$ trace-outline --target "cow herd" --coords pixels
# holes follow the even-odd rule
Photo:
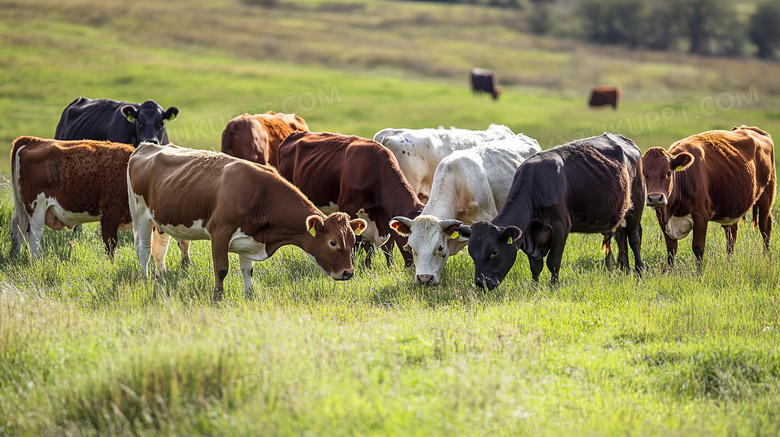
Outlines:
[[[721,224],[726,233],[727,253],[732,254],[739,221],[752,209],[753,225],[760,229],[766,252],[769,248],[776,183],[773,144],[770,135],[758,128],[743,126],[727,131],[708,131],[678,141],[667,150],[653,146],[643,155],[632,139],[609,133],[575,141],[542,151],[537,141],[497,124],[483,131],[459,129],[381,129],[370,139],[325,132],[311,132],[303,118],[294,114],[245,114],[230,121],[222,133],[221,153],[169,145],[165,124],[180,113],[176,106],[165,110],[152,100],[139,104],[79,97],[63,111],[53,140],[23,136],[16,139],[11,154],[14,212],[11,223],[12,255],[19,254],[26,239],[34,256],[40,255],[44,226],[57,230],[99,220],[106,252],[112,259],[120,230],[133,229],[135,248],[143,277],[147,277],[150,256],[162,272],[170,236],[178,242],[184,264],[189,263],[189,240],[210,240],[215,280],[214,301],[221,300],[230,252],[238,254],[246,297],[252,293],[253,262],[269,258],[284,244],[301,247],[324,272],[339,281],[353,277],[353,248],[367,249],[366,265],[371,266],[373,252],[380,248],[390,264],[392,249],[399,247],[407,267],[414,266],[417,284],[438,285],[448,258],[467,246],[475,268],[474,284],[493,290],[511,270],[519,250],[527,255],[533,280],[538,281],[545,262],[556,283],[569,233],[602,233],[607,265],[612,263],[611,239],[616,240],[618,266],[628,270],[630,248],[637,274],[643,271],[641,218],[645,206],[653,208],[665,238],[669,265],[673,265],[678,241],[693,232],[693,251],[698,262],[702,261],[708,221]]]

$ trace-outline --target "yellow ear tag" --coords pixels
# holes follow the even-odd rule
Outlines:
[[[356,236],[360,236],[362,234],[363,230],[362,228],[357,228],[359,229],[354,230],[354,232]]]
[[[676,171],[680,171],[682,170],[682,166],[681,165],[679,166],[674,170]]]
[[[313,226],[309,229],[309,233],[314,237],[316,237],[316,230]]]
[[[458,231],[454,231],[449,238],[454,239],[458,238],[459,234],[459,232]]]
[[[130,115],[126,115],[128,116],[126,117],[128,121],[132,123],[136,120],[134,116]]]
[[[513,244],[513,238],[511,237],[509,237],[507,243],[508,244],[510,245]]]

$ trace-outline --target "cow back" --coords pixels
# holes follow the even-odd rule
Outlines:
[[[121,106],[130,105],[140,109],[141,105],[107,99],[91,99],[83,97],[79,97],[69,104],[63,111],[57,126],[54,138],[58,140],[81,140],[86,139],[115,142],[129,144],[134,144],[135,130],[132,123],[129,123],[121,113]]]

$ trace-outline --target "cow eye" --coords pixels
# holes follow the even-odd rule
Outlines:
[[[437,251],[440,252],[442,252],[444,250],[444,246],[443,244],[439,246]]]
[[[335,248],[337,245],[336,241],[332,240],[329,241],[330,246]]]
[[[673,175],[672,174],[671,169],[669,172],[668,170],[666,177],[669,178]]]
[[[493,250],[490,256],[491,259],[498,255],[498,249],[493,249]]]

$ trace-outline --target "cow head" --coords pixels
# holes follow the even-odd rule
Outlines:
[[[664,207],[667,203],[673,189],[674,175],[675,171],[682,171],[688,168],[694,162],[694,157],[689,153],[683,152],[676,155],[672,155],[662,148],[658,147],[654,147],[647,150],[642,159],[643,174],[647,189],[646,205],[655,208]]]
[[[349,215],[338,212],[325,217],[318,215],[310,215],[306,221],[306,227],[309,235],[305,236],[302,246],[318,266],[335,280],[346,280],[351,278],[354,273],[351,253],[356,241],[356,234],[360,234],[366,226],[366,222],[361,219],[349,220]]]
[[[412,252],[415,269],[416,280],[418,284],[435,285],[439,284],[439,277],[448,257],[458,251],[467,244],[469,238],[460,236],[456,229],[463,223],[458,220],[439,220],[434,216],[425,215],[412,219],[405,217],[396,217],[390,222],[390,226],[400,235],[408,238],[408,243],[403,249]]]
[[[492,95],[493,100],[497,100],[500,95],[501,91],[502,91],[501,87],[500,87],[496,85],[493,90]]]
[[[126,105],[121,108],[121,112],[126,119],[135,126],[135,141],[133,145],[137,147],[142,142],[149,142],[157,144],[168,144],[168,139],[165,122],[174,120],[180,111],[176,106],[172,106],[164,111],[160,105],[152,100],[147,100],[138,108],[134,105]]]
[[[222,140],[221,151],[238,158],[262,164],[267,164],[269,139],[267,131],[256,118],[248,114],[244,114],[235,118],[228,123],[222,134]]]
[[[487,221],[479,221],[470,226],[461,226],[456,229],[461,235],[469,238],[468,245],[468,251],[475,264],[475,285],[481,288],[487,287],[489,291],[496,288],[506,276],[514,264],[517,256],[517,251],[521,243],[519,238],[522,233],[520,229],[514,226],[504,227],[498,227]]]

